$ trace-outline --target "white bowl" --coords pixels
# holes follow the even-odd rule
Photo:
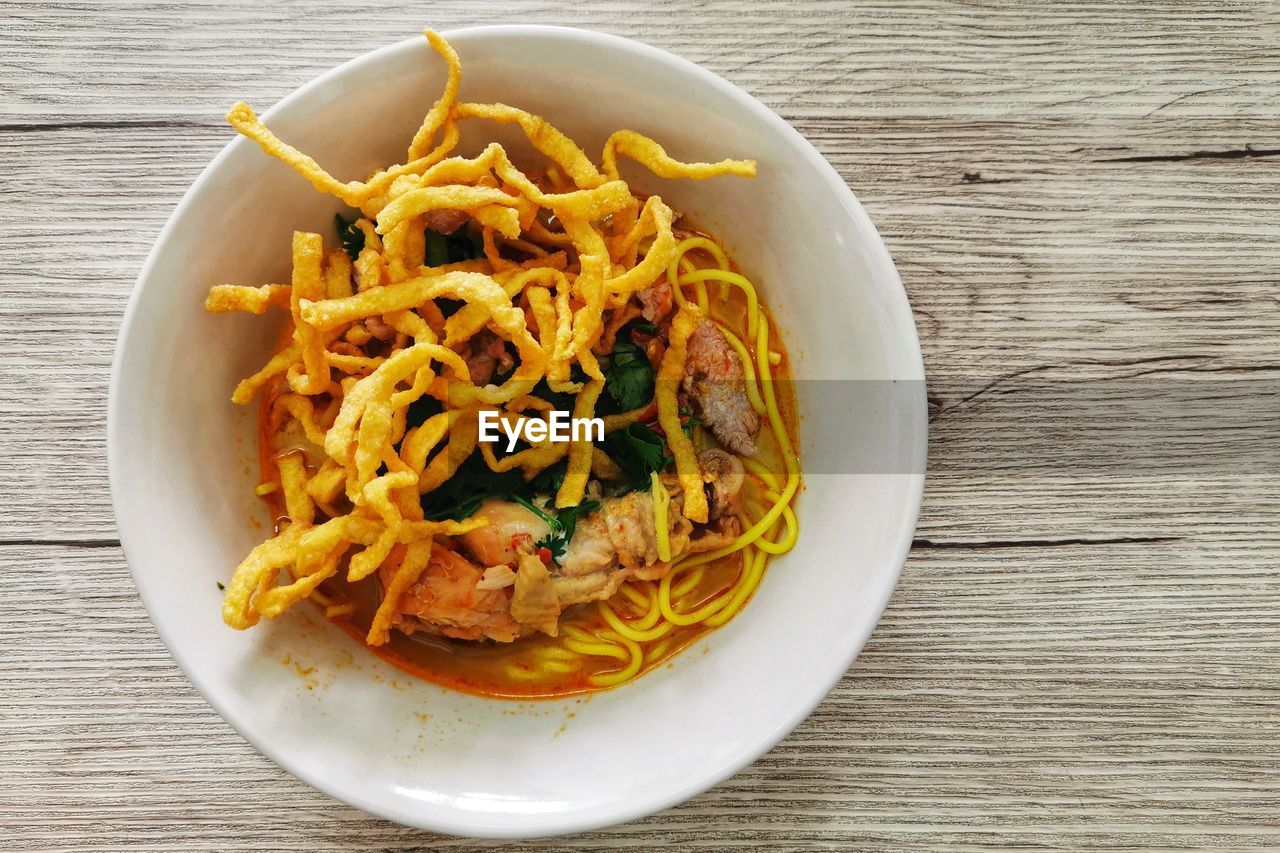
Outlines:
[[[706,790],[761,755],[804,719],[848,668],[882,613],[911,543],[922,490],[926,426],[922,365],[911,312],[889,255],[865,213],[836,172],[782,119],[736,87],[692,63],[640,43],[583,30],[506,25],[447,33],[464,62],[463,98],[513,103],[545,116],[593,153],[617,127],[651,134],[680,159],[756,158],[761,177],[686,183],[636,179],[724,240],[775,312],[800,380],[896,379],[907,392],[835,410],[818,384],[801,382],[803,458],[810,464],[799,505],[802,533],[796,549],[772,563],[757,594],[739,616],[673,661],[628,685],[583,699],[515,703],[466,695],[415,680],[384,664],[306,606],[245,633],[222,624],[217,584],[266,533],[267,518],[256,497],[255,411],[228,402],[235,383],[266,361],[277,326],[261,317],[206,315],[201,302],[210,284],[287,281],[290,232],[303,227],[331,237],[337,204],[243,138],[234,140],[215,158],[180,203],[150,254],[128,306],[114,364],[109,407],[109,471],[120,534],[143,602],[175,659],[211,704],[254,746],[301,779],[354,806],[408,825],[465,836],[520,837],[581,831],[644,816]],[[266,114],[271,127],[342,178],[358,177],[401,158],[407,141],[444,81],[441,64],[419,37],[356,59],[304,86]],[[849,459],[871,460],[880,473],[850,473]],[[471,122],[467,130],[493,136],[495,126]]]

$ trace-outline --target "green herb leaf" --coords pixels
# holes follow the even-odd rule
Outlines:
[[[687,436],[691,436],[694,426],[699,425],[703,423],[687,406],[680,406],[678,410],[679,415],[684,418],[682,425],[682,430]]]
[[[567,472],[567,459],[562,459],[561,461],[542,470],[529,482],[535,493],[545,493],[554,494],[559,491]]]
[[[432,267],[441,266],[449,262],[447,239],[443,234],[427,229],[425,233],[426,240],[425,257],[425,265]]]
[[[355,260],[363,249],[365,238],[364,232],[356,226],[356,219],[348,221],[340,214],[335,214],[335,225],[339,239],[344,249],[351,259]]]
[[[551,530],[550,534],[536,543],[537,547],[546,547],[551,552],[553,560],[559,563],[563,558],[568,544],[574,536],[578,519],[599,509],[601,504],[597,501],[589,500],[582,502],[576,506],[568,507],[557,510],[554,519],[549,518],[547,514],[530,504],[519,501],[544,518]]]
[[[481,239],[460,229],[459,231],[447,236],[446,240],[449,263],[455,263],[484,257],[483,243]]]
[[[223,583],[219,581],[216,582],[217,588],[221,591],[225,591],[225,587]]]
[[[582,502],[575,506],[561,509],[558,513],[558,517],[562,530],[561,534],[565,545],[574,537],[578,519],[594,512],[600,508],[600,501],[588,500]],[[556,549],[552,547],[553,555]],[[563,554],[563,545],[560,550]]]
[[[610,365],[605,374],[605,390],[623,411],[630,411],[644,406],[654,398],[655,374],[644,351],[632,342],[619,338],[610,357]]]
[[[609,434],[603,443],[602,448],[624,472],[627,478],[620,493],[649,488],[651,480],[650,473],[663,471],[673,459],[666,452],[666,445],[662,438],[647,425],[640,423],[632,423],[627,428]]]
[[[471,516],[485,500],[496,497],[508,499],[525,485],[521,471],[494,472],[490,470],[479,451],[475,451],[460,465],[453,475],[438,488],[422,496],[423,516],[428,520],[452,519],[462,520]]]
[[[425,230],[426,244],[425,262],[427,266],[435,267],[450,263],[456,263],[483,257],[483,243],[480,239],[466,232],[465,228],[461,228],[457,231],[448,235],[429,229]]]
[[[513,495],[512,498],[515,502],[524,507],[537,516],[545,523],[546,523],[553,533],[559,532],[560,526],[557,516],[553,514],[555,510],[550,513],[520,495]]]

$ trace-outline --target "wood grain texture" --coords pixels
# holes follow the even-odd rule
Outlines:
[[[1280,11],[1271,3],[1003,3],[841,0],[565,3],[158,3],[115,0],[85,4],[5,3],[0,25],[0,703],[0,849],[78,849],[712,850],[964,848],[1128,849],[1280,846],[1280,403],[1280,275]],[[118,546],[106,485],[104,412],[110,360],[120,315],[142,259],[179,196],[231,134],[218,117],[238,97],[262,109],[324,69],[417,30],[512,21],[573,24],[639,38],[709,66],[782,113],[828,157],[864,202],[897,260],[922,334],[932,409],[930,477],[916,545],[885,618],[848,676],[809,720],[754,766],[703,796],[639,823],[558,841],[490,845],[410,831],[336,804],[262,759],[204,704],[172,662],[139,604]],[[1145,453],[1111,436],[1149,436]]]

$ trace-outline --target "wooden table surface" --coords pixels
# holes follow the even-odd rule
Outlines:
[[[930,475],[916,544],[888,610],[856,665],[814,715],[758,763],[706,794],[641,822],[567,839],[491,846],[506,849],[763,850],[937,847],[1118,848],[1280,847],[1280,478],[1276,464],[1280,325],[1280,6],[1264,2],[1001,3],[886,0],[532,2],[102,2],[63,4],[7,0],[0,9],[0,829],[4,849],[484,849],[487,845],[411,831],[341,805],[287,775],[247,745],[199,697],[171,660],[140,606],[119,545],[108,495],[104,441],[108,374],[120,317],[144,256],[185,188],[232,135],[220,116],[239,97],[262,109],[332,65],[432,26],[517,22],[575,25],[635,37],[705,64],[779,111],[829,158],[868,208],[896,260],[916,314],[932,391]],[[1180,404],[1130,404],[1150,388],[1172,399],[1192,388],[1211,403],[1187,416]],[[1089,434],[1073,429],[1074,414],[1100,402],[1108,416]],[[1141,437],[1138,448],[1112,449],[1114,437]]]

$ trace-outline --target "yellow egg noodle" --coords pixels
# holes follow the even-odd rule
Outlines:
[[[769,350],[770,324],[751,282],[732,267],[717,241],[673,230],[674,213],[658,196],[638,197],[619,174],[619,158],[630,158],[662,178],[699,180],[724,175],[755,176],[755,162],[679,163],[655,141],[625,129],[608,137],[598,166],[575,143],[543,119],[507,105],[461,102],[459,57],[443,38],[427,29],[426,40],[448,66],[447,84],[411,141],[403,163],[379,171],[363,181],[343,181],[274,135],[243,102],[230,109],[228,122],[315,186],[360,212],[352,232],[363,240],[354,258],[314,233],[293,234],[291,281],[261,285],[219,284],[207,296],[209,312],[287,310],[290,336],[280,350],[235,389],[232,400],[242,405],[278,386],[267,408],[282,432],[323,451],[319,457],[287,452],[275,458],[278,480],[261,484],[258,495],[282,496],[287,513],[274,536],[252,550],[227,582],[222,612],[226,624],[242,630],[309,597],[331,618],[347,617],[353,608],[319,587],[342,572],[353,582],[399,560],[364,640],[374,646],[387,642],[398,597],[418,580],[443,537],[459,536],[489,523],[481,514],[460,521],[426,519],[420,498],[443,486],[477,447],[491,471],[519,471],[526,481],[565,459],[568,465],[553,506],[572,507],[586,499],[590,478],[618,472],[616,463],[589,441],[535,444],[501,459],[476,436],[479,412],[492,410],[512,425],[555,408],[533,392],[542,380],[556,393],[574,393],[573,417],[592,417],[606,381],[599,362],[628,316],[621,309],[633,295],[664,279],[671,284],[675,307],[650,406],[604,418],[609,433],[656,414],[671,451],[688,519],[705,523],[708,511],[696,454],[711,442],[700,428],[686,436],[676,389],[685,366],[685,343],[702,318],[712,317],[742,361],[751,408],[763,419],[782,471],[741,456],[759,499],[739,516],[741,534],[719,549],[680,557],[659,580],[627,579],[613,596],[594,603],[596,630],[567,617],[557,641],[536,649],[534,671],[510,668],[513,679],[571,671],[585,657],[612,662],[589,677],[598,688],[623,683],[672,650],[672,633],[682,625],[721,625],[739,611],[760,582],[767,559],[794,546],[799,530],[792,504],[800,485],[800,467],[773,387],[779,354]],[[496,142],[471,158],[454,153],[464,120],[515,125],[548,162],[545,178],[530,178]],[[425,234],[435,216],[461,214],[480,231],[483,253],[469,261],[429,264]],[[486,330],[515,348],[514,370],[499,384],[475,384],[460,351]],[[672,497],[654,472],[651,485],[661,561],[672,561],[667,519]],[[711,563],[740,553],[736,580],[709,592],[702,583]],[[445,410],[411,426],[407,410],[427,397],[439,401]],[[370,356],[360,348],[374,336],[391,341],[390,354]],[[741,311],[718,314],[732,290],[740,291]]]

